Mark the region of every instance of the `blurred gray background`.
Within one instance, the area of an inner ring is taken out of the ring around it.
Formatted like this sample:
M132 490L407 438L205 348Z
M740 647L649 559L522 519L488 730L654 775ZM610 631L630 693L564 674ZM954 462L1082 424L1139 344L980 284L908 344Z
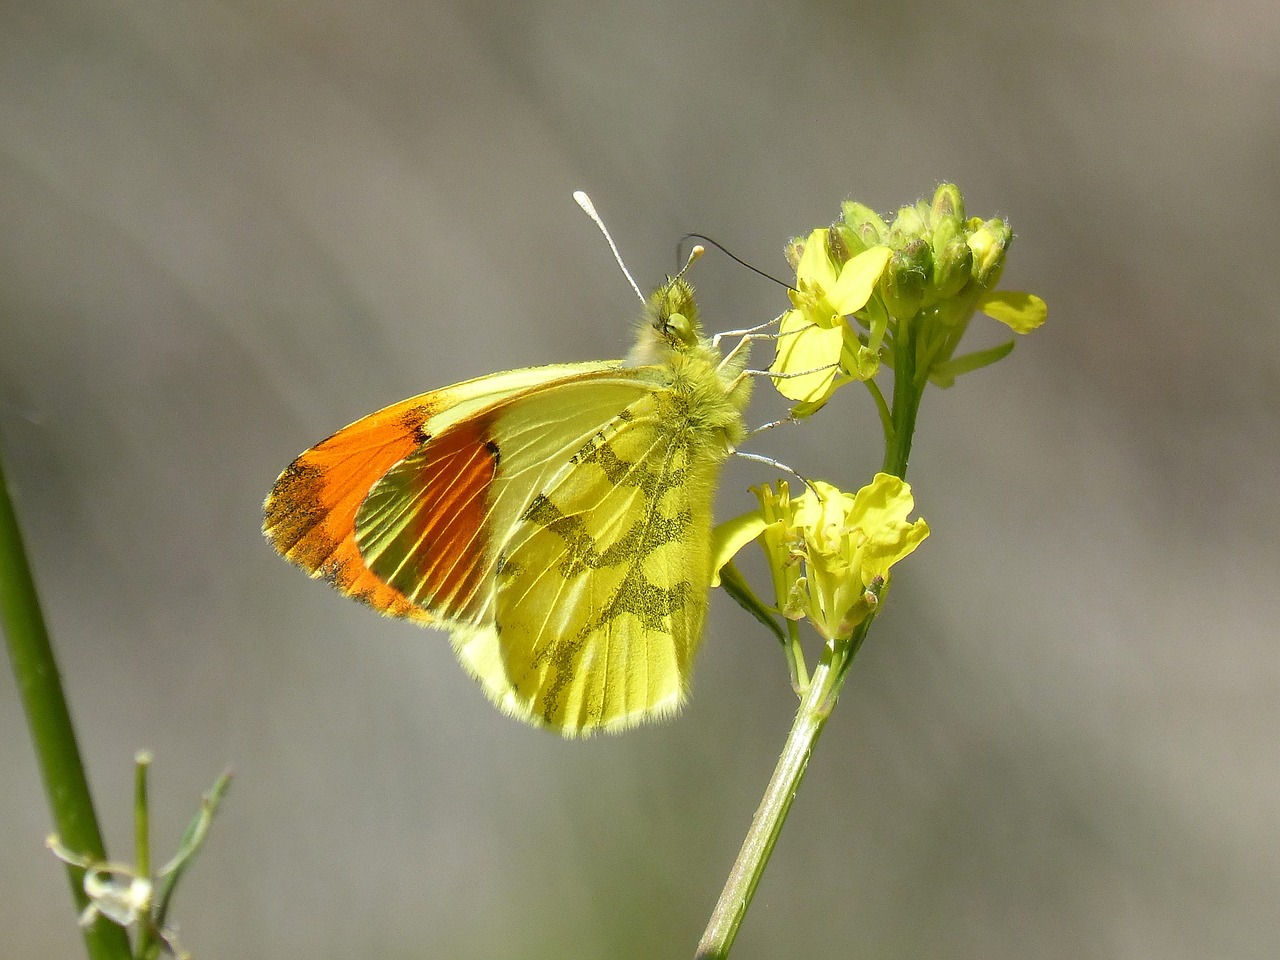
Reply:
M1280 363L1275 234L1280 217L1280 14L1272 0L1009 3L720 3L107 0L0 2L0 438L112 851L127 858L133 751L153 749L157 858L171 851L202 790L229 764L237 780L176 905L183 941L199 958L690 957L771 769L795 705L779 652L743 612L717 594L688 709L676 722L571 744L499 716L456 665L444 636L376 617L278 560L258 534L261 497L292 456L359 415L429 388L508 367L621 355L637 306L570 190L590 190L643 286L673 267L676 237L697 229L780 274L784 239L830 220L846 195L888 211L955 179L976 215L1008 215L1019 235L1003 285L1044 295L1051 320L1007 361L926 398L910 478L934 535L908 564L850 679L739 939L734 958L1273 958L1280 954L1280 560L1276 524ZM0 954L68 958L80 952L63 876L41 844L50 824L13 683L0 681ZM853 389L806 427L775 432L756 446L811 475L863 483L879 462L877 425L864 395ZM786 304L777 288L712 255L693 274L709 326L724 329L765 320ZM743 462L728 470L717 512L740 513L768 472ZM973 346L999 341L995 323L975 324Z

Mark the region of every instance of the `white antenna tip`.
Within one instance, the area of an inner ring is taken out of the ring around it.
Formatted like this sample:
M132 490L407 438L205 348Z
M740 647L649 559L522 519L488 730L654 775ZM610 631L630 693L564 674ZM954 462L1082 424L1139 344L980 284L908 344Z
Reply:
M573 198L587 215L596 225L603 235L614 256L615 260L638 297L644 302L645 298L624 263L617 247L588 195L583 190L574 190Z

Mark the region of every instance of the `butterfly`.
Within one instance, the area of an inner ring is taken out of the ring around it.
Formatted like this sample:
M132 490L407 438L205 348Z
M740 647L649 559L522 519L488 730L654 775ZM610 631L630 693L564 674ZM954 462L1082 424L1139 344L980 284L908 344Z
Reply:
M743 351L721 352L702 334L692 287L679 276L670 278L649 297L634 347L625 360L549 365L492 374L410 398L357 421L303 453L279 476L265 502L264 534L284 558L384 614L446 629L459 660L502 711L569 737L624 728L673 713L682 703L704 623L711 576L711 506L721 465L747 433L742 416L751 392Z

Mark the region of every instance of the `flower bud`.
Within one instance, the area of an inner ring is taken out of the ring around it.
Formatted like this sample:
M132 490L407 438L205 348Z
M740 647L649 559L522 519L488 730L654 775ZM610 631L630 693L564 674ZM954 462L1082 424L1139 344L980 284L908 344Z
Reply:
M861 251L861 242L857 237L853 238L855 245L852 251L846 242L842 233L838 228L840 224L835 224L828 229L826 238L828 255L837 267L841 267L850 260L852 256Z
M973 255L969 246L963 237L958 234L942 247L934 245L935 263L932 281L925 293L924 304L930 305L955 296L960 293L971 278Z
M928 232L924 218L914 206L905 206L900 209L889 231L887 242L893 249L901 249L907 246L911 241L927 236Z
M881 243L888 232L888 228L884 220L870 207L852 200L846 200L842 205L842 220L863 243L865 249Z
M1012 238L1012 232L1007 222L1003 220L993 219L981 224L969 234L967 241L972 253L972 277L989 290L996 285L1003 267L1008 246Z
M931 221L936 228L940 223L946 220L954 220L958 224L964 220L964 205L961 192L955 184L943 183L938 186L933 199L931 210Z
M928 242L918 238L911 241L902 249L893 254L882 278L881 288L884 301L891 316L899 320L909 320L920 308L926 288L933 275L933 254Z
M956 218L941 218L934 223L931 239L935 252L942 250L955 239L963 236L963 222Z
M791 237L784 246L784 256L793 272L797 270L805 249L805 237Z
M838 235L839 241L848 252L850 258L863 252L869 248L867 240L856 232L854 228L842 221L838 221L830 227L832 236ZM875 241L871 241L873 245Z

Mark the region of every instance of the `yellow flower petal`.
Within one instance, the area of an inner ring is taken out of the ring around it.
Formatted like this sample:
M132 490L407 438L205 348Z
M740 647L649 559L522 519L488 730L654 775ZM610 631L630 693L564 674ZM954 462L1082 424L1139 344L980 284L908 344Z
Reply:
M797 276L797 287L804 283L826 289L834 287L838 281L838 276L828 251L828 228L814 229L805 241L804 252L796 270Z
M867 250L848 261L841 270L838 280L828 292L828 298L836 312L842 316L849 316L866 305L890 258L891 252L887 246L876 246Z
M1025 334L1039 327L1047 319L1047 303L1041 298L1031 293L1008 291L998 291L987 294L979 301L978 310L1007 325L1016 333Z
M905 521L914 505L909 485L901 479L885 473L877 473L870 484L862 488L855 494L853 512L864 519L861 526L869 530L876 526L888 526Z
M878 473L871 484L861 489L856 495L852 515L860 519L860 524L867 538L861 557L863 582L869 584L875 576L886 577L891 566L911 554L929 534L928 524L922 518L907 524L907 517L915 507L909 484L888 474Z
M802 401L816 401L826 396L834 380L840 373L838 366L844 339L843 325L830 329L812 324L799 310L792 310L785 315L780 325L776 355L769 372L801 375L773 380L777 391L788 399Z
M740 549L760 535L768 525L760 511L755 510L719 524L713 529L711 549L712 561L712 576L711 587L720 585L720 571L736 554Z

